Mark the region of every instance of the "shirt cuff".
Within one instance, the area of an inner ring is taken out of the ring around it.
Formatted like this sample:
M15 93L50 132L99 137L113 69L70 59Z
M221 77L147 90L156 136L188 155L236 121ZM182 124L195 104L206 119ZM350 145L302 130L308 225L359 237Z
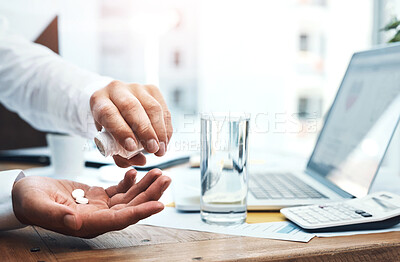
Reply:
M0 189L1 187L0 194L0 230L8 230L20 228L27 226L23 224L16 218L13 210L12 195L12 191L14 183L25 176L22 170L11 170L9 171L0 172L1 182Z

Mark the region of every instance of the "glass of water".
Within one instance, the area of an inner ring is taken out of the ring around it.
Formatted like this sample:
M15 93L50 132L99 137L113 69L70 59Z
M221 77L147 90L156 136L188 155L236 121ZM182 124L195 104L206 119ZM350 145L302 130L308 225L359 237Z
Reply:
M206 113L201 115L201 159L200 163L201 171L201 217L204 222L212 224L229 225L242 223L245 221L247 213L247 200L248 184L247 165L249 124L250 118L249 114L241 113Z

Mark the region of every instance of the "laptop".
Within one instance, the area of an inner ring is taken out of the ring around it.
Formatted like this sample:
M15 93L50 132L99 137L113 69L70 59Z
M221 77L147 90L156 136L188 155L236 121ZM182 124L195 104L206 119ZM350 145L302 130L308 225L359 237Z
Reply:
M322 203L349 198L366 196L382 163L386 152L400 119L400 45L391 45L385 47L357 53L353 55L333 103L326 117L325 122L308 162L305 170L267 170L268 167L256 171L249 168L249 181L248 210L278 210L284 207ZM199 169L191 169L191 173L178 174L173 185L173 195L176 208L183 211L199 211L200 173Z

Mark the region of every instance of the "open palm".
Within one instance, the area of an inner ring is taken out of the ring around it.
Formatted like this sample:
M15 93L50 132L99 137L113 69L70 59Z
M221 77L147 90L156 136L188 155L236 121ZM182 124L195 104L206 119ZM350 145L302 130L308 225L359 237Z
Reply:
M13 206L16 217L24 224L35 225L64 234L88 238L94 237L109 231L119 230L136 223L140 220L159 212L164 208L163 204L157 201L169 185L171 181L169 177L163 176L161 170L157 169L150 170L143 179L136 183L136 170L132 169L126 172L124 179L117 185L104 189L100 187L94 187L68 180L59 180L46 177L25 177L15 183L13 190ZM85 190L85 197L89 199L89 203L85 205L76 203L71 194L73 190L79 188Z

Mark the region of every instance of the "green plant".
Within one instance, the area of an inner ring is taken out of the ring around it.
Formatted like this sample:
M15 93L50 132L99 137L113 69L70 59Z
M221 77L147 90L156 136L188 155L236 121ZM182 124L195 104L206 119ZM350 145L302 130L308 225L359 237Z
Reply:
M396 19L398 18L393 18L392 21L387 24L387 25L381 30L386 32L391 31L395 31L395 34L393 38L388 41L389 43L400 42L400 20Z

